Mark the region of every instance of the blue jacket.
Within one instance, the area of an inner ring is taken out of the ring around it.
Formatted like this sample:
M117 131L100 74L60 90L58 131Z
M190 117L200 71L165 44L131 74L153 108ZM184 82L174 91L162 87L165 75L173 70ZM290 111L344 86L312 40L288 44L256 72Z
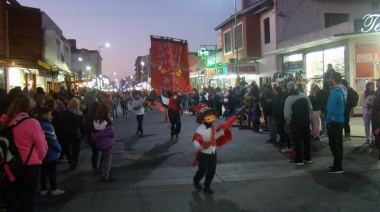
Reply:
M344 123L344 120L345 102L343 102L343 94L344 92L344 100L347 101L347 90L345 86L341 85L338 86L331 89L329 98L327 103L326 114L326 123L329 124L332 122L343 123ZM342 92L343 89L343 93Z
M44 159L43 160L44 163L50 162L59 158L60 154L60 153L62 150L60 145L57 140L57 139L53 125L49 122L45 121L39 121L41 127L45 135L45 138L47 142L48 146L48 151Z

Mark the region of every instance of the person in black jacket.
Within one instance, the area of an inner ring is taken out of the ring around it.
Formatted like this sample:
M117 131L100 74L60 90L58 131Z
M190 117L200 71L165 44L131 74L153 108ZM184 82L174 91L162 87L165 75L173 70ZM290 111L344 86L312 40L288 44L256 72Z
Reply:
M73 97L68 104L68 109L63 112L62 119L62 133L64 141L63 144L63 149L70 165L71 170L76 169L78 163L79 155L80 151L81 139L84 135L84 118L83 114L79 109L80 103L78 99Z
M260 90L256 82L257 81L252 81L251 83L251 87L252 87L250 96L254 97L253 98L253 103L258 103L260 100Z
M320 117L321 121L322 134L319 136L323 136L326 135L326 110L328 99L329 98L330 86L328 81L325 81L323 84L323 88L318 91L316 95L316 101L319 102L320 106L321 113Z
M296 152L296 156L294 160L289 163L296 165L304 165L304 163L312 163L310 151L310 118L312 107L310 102L306 95L296 90L296 86L294 82L289 82L287 86L290 96L286 99L284 109L284 117L294 140L294 148Z
M321 108L320 103L317 98L316 96L319 91L320 90L318 85L312 85L311 93L309 97L312 107L311 123L312 129L312 134L313 136L312 140L315 141L319 141L320 139L319 120L319 119L321 112Z
M275 91L275 99L273 102L274 114L275 122L276 120L278 134L280 135L280 139L278 143L279 143L280 147L284 147L286 146L290 149L289 137L288 136L286 132L286 128L284 116L284 94L282 88L279 86L277 86L274 91Z
M275 119L274 114L274 107L273 107L275 99L275 93L273 90L271 85L267 85L266 90L267 88L266 97L266 102L264 107L263 110L266 116L267 120L267 125L269 132L270 139L265 142L267 143L273 143L277 142L277 128Z

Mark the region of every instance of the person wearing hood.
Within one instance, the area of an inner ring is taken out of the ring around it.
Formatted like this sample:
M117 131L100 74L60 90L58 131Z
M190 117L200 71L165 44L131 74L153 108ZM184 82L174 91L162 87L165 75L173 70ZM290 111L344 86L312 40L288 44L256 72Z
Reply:
M84 136L84 117L83 113L79 109L80 103L78 99L74 97L69 101L67 108L64 112L62 116L62 127L63 143L62 147L64 152L67 157L71 170L76 169L78 162L80 150L81 140Z
M115 180L110 175L111 162L112 158L112 154L114 142L114 128L110 117L108 112L109 110L107 104L101 104L96 114L95 119L93 122L94 129L91 135L92 140L95 144L98 150L102 152L101 176L102 182L111 182Z
M47 188L47 181L49 176L49 180L51 192L52 195L60 195L65 193L65 191L57 188L57 174L56 176L57 169L57 165L58 159L62 150L60 144L58 143L54 128L51 123L52 119L52 112L50 108L46 107L39 108L37 119L38 118L41 127L44 132L46 141L48 145L48 149L47 153L42 162L41 168L40 185L41 186L40 195L44 196L48 193Z
M333 72L331 76L331 80L333 87L330 92L330 95L327 104L326 122L326 126L328 133L330 150L331 150L334 160L333 166L329 167L328 173L343 173L342 163L343 157L343 139L342 134L345 121L345 114L344 116L345 108L345 103L347 99L347 90L345 86L341 84L342 80L341 74L337 72Z

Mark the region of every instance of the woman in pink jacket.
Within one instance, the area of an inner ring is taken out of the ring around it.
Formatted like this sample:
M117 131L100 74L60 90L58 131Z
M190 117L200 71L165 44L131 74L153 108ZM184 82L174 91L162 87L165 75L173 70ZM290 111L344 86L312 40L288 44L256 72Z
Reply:
M40 173L40 167L48 149L44 134L37 120L32 118L27 118L18 124L13 130L14 140L24 164L25 163L30 152L31 152L31 155L22 178L16 180L12 185L10 198L9 211L36 211L36 194ZM14 100L8 109L6 117L2 124L2 128L11 126L17 121L25 117L29 117L28 114L32 108L31 100L26 94L19 94Z

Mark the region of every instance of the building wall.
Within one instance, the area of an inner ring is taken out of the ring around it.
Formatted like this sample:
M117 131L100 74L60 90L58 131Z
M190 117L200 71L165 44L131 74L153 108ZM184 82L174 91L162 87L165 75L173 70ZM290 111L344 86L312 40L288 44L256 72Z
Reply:
M43 40L42 35L41 11L38 9L23 7L18 7L7 5L8 14L8 18L9 40L9 58L14 59L33 60L38 61L42 56L43 47L42 40Z
M49 61L59 67L59 68L68 72L72 71L71 70L70 65L71 67L71 49L70 44L67 40L63 39L61 33L60 35L58 31L52 29L48 29L44 31L44 45L45 53L44 57Z
M71 52L71 66L72 70L79 72L80 70L84 71L82 73L82 78L90 78L97 77L97 74L100 73L99 52L95 50L79 49L77 49ZM87 71L87 70L87 66L89 66L91 70ZM78 58L82 58L82 61L79 61Z
M42 27L43 29L47 29L56 30L59 34L63 35L63 32L55 22L43 11L41 12L42 18Z
M372 9L371 0L362 0L340 1L304 0L278 0L275 4L277 17L276 21L277 29L277 42L279 42L320 30L325 28L324 13L340 13L349 14L349 20L361 19L365 15L373 11Z
M277 42L276 34L276 17L274 8L260 15L261 41L262 56L263 55L265 55L276 50L276 40ZM270 43L266 44L265 43L265 37L264 24L264 20L266 19L269 18L270 26Z
M255 16L251 14L245 15L247 16L239 17L237 21L237 25L242 24L243 26L243 49L238 50L239 56L239 60L243 58L250 57L261 57L260 34L260 20L259 16ZM222 34L222 47L223 45L222 52L222 63L229 63L229 58L236 58L235 50L235 37L233 31L234 26L235 28L235 23L236 22L232 21L221 28ZM231 31L231 35L232 49L231 53L225 54L224 51L224 33L230 30Z
M0 58L6 58L7 56L7 35L6 15L6 1L4 0L0 0Z

